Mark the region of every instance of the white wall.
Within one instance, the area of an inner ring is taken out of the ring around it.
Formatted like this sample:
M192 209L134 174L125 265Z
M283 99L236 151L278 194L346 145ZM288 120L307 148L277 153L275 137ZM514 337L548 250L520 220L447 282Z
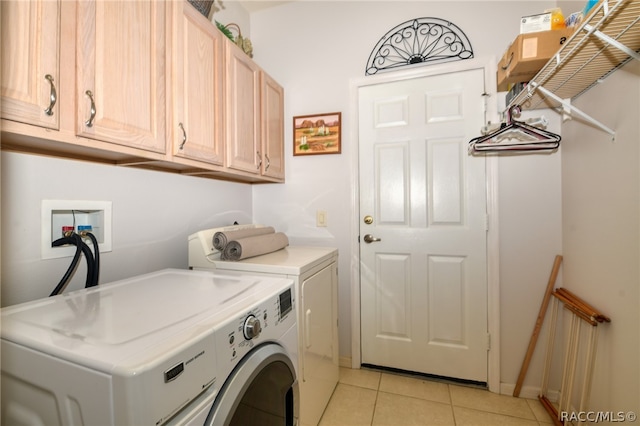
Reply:
M559 153L501 157L499 166L500 276L500 297L502 354L501 359L501 380L503 384L503 393L511 394L522 364L536 320L556 255L562 254L561 197L561 175L560 168L563 144ZM545 328L540 337L524 383L522 395L535 396L539 387L547 333ZM522 118L544 115L550 122L548 130L556 132L560 131L560 117L552 111L527 111ZM562 282L562 269L557 281L558 287Z
M593 410L633 411L640 413L640 228L640 114L640 61L626 66L574 102L576 106L616 131L615 142L605 133L577 121L571 121L563 124L563 136L567 141L563 147L562 165L564 276L565 286L610 317L611 323L600 326L596 365L591 401Z
M213 22L218 22L223 25L227 25L233 23L239 26L242 36L246 38L251 38L250 18L249 13L238 1L233 0L229 1L225 0L223 2L217 1L214 3L221 9L212 13L211 20ZM237 30L231 29L232 33L236 36L238 35Z
M72 258L42 260L40 253L40 223L41 201L45 199L112 201L113 251L101 255L101 282L107 282L168 267L184 268L188 267L187 254L187 239L190 234L202 229L234 223L248 223L252 221L251 186L158 172L6 152L1 154L2 251L1 301L4 306L48 296L61 278L70 263ZM83 262L66 291L83 287L86 269Z
M272 224L291 233L295 242L320 245L332 244L340 249L340 353L344 361L351 357L351 304L350 295L352 259L358 255L351 252L352 218L352 157L357 141L353 124L354 114L349 92L351 80L363 78L368 56L380 38L397 25L414 18L433 17L449 20L462 29L470 40L477 58L493 57L496 62L519 31L519 17L552 7L556 2L526 1L513 2L459 1L386 2L369 1L300 1L253 13L250 18L255 60L285 87L285 132L287 181L285 185L255 187L253 192L254 216L257 221ZM560 153L550 155L535 155L505 158L499 160L500 212L501 337L502 383L515 384L555 255L561 253L560 179ZM341 155L292 157L292 116L335 111L343 113L343 151ZM539 386L539 363L535 361L524 385ZM314 228L316 210L328 211L328 228Z

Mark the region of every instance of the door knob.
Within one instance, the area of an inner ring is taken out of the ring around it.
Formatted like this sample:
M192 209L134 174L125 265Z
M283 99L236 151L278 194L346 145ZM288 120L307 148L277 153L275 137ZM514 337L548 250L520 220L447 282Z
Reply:
M368 244L375 242L381 241L381 239L379 238L374 237L370 234L366 234L364 237L364 242Z

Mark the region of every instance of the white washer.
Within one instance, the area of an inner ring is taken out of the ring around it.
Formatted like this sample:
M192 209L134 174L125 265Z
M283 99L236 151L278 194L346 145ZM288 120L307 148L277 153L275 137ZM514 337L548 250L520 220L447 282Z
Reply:
M299 355L300 423L304 426L314 426L318 424L338 381L339 372L337 296L338 288L338 270L337 263L338 253L337 248L296 246L290 246L272 253L239 261L220 261L220 254L213 246L213 236L215 232L254 227L260 225L242 225L204 230L189 236L189 267L193 269L206 269L229 273L242 274L248 273L272 277L284 277L294 280L298 297L297 312Z
M153 425L169 424L246 425L295 424L298 411L296 295L292 280L247 275L237 276L221 273L170 269L1 309L1 348L2 424Z

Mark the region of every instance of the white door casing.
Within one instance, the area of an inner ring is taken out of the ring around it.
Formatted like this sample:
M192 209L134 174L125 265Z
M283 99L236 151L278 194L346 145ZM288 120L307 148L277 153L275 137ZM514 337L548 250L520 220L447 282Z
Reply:
M487 382L487 271L486 238L487 222L485 160L467 155L467 141L477 135L484 122L485 75L481 68L451 73L444 73L368 86L359 88L360 257L361 327L362 363L483 382ZM380 241L369 243L362 241L367 233ZM367 225L363 218L371 215L374 221Z

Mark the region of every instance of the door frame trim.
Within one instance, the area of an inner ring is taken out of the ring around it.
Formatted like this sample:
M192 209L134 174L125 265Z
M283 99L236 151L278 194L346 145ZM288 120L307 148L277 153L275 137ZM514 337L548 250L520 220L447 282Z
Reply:
M359 369L361 365L361 311L360 288L360 251L358 239L359 233L359 107L358 91L362 87L452 72L459 72L477 69L484 69L485 87L486 122L500 122L498 110L497 87L495 78L497 61L495 57L485 57L431 66L416 68L406 71L391 72L378 75L357 78L350 81L351 118L350 123L351 132L349 140L354 141L350 147L351 163L351 225L351 290L351 368ZM488 223L487 240L487 329L490 337L489 344L487 372L487 384L490 392L500 393L500 292L499 269L498 174L498 159L494 156L486 156L486 188Z

